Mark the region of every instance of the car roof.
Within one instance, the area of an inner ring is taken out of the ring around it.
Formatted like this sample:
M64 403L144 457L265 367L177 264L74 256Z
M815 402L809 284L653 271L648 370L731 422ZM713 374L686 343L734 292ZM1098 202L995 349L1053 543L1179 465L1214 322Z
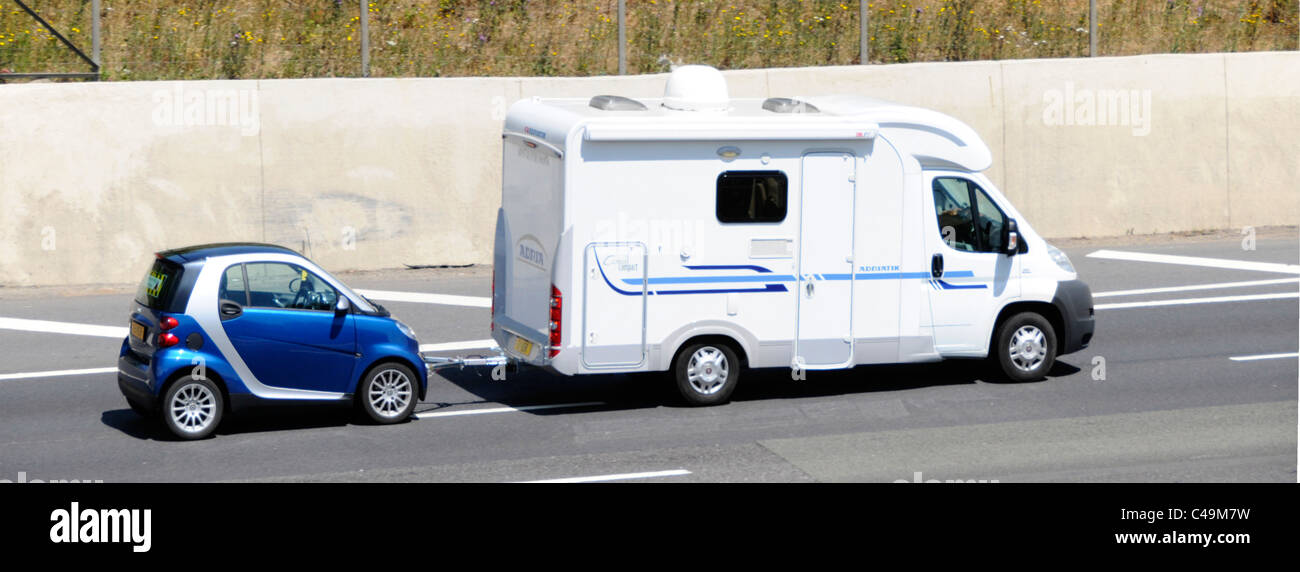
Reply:
M182 263L201 260L211 257L241 254L256 254L261 253L288 254L302 256L297 252L285 247L271 244L250 243L218 243L190 246L156 253L158 257Z

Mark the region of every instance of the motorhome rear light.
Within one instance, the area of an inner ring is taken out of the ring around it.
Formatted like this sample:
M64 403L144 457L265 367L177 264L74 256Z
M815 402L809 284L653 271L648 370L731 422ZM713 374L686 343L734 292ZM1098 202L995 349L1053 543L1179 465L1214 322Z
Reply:
M562 338L562 294L553 284L551 287L549 333L550 357L554 357L558 354Z

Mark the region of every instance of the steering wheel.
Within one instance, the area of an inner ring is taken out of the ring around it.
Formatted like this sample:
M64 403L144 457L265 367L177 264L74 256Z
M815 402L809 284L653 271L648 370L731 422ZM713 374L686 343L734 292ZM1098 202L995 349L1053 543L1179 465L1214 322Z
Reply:
M311 297L314 293L314 288L310 280L303 280L299 278L294 278L289 282L290 291L295 292L295 297L290 307L297 308L303 308L307 307L303 303L311 301ZM294 288L293 282L299 282L298 288Z

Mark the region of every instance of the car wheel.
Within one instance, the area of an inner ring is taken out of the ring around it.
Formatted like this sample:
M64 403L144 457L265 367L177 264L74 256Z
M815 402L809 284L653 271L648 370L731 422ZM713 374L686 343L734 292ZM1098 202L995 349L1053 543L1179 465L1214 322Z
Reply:
M191 440L200 439L210 436L220 423L223 416L225 405L220 389L211 381L186 376L173 384L164 395L161 413L165 424L171 432L182 439Z
M372 421L382 424L389 424L402 421L410 417L417 403L417 379L414 373L406 366L396 363L385 363L370 370L362 381L358 397L365 413Z
M674 371L679 392L687 402L693 405L713 405L726 403L737 385L740 373L740 362L734 350L726 344L713 342L692 343L679 353L674 366Z
M1002 372L1009 380L1020 382L1042 380L1054 364L1057 340L1054 329L1046 318L1034 312L1023 312L1015 315L1004 321L999 328L992 351L996 353L996 358Z

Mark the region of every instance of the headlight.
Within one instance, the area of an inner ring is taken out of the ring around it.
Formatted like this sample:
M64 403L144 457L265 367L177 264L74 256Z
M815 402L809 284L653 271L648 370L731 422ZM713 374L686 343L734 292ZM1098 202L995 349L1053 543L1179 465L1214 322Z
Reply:
M418 339L414 331L408 326L399 320L394 319L394 322L400 331L409 338L418 342Z
M1067 272L1076 273L1076 271L1066 254L1057 248L1049 244L1047 248L1049 255L1052 259L1059 267Z

